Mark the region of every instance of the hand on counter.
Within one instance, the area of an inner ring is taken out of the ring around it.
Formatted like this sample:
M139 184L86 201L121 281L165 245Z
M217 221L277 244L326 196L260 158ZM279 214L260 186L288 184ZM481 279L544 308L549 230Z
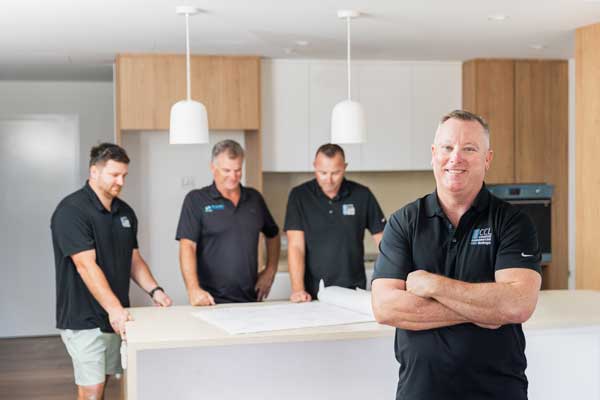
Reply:
M153 295L152 300L155 306L168 307L172 305L172 301L170 297L162 290L157 290Z
M127 321L132 321L133 317L130 315L129 311L122 307L120 307L115 309L108 312L109 320L111 326L116 334L120 335L122 339L126 339L125 336L125 325Z
M275 269L270 268L266 268L259 273L255 287L255 290L257 294L257 301L263 301L268 295L272 286L275 274Z
M293 291L290 297L290 301L296 303L306 302L310 302L312 299L311 295L305 291L303 290L299 290L301 291Z
M210 293L198 287L197 289L189 292L189 301L192 306L204 306L215 305L215 302L213 298Z

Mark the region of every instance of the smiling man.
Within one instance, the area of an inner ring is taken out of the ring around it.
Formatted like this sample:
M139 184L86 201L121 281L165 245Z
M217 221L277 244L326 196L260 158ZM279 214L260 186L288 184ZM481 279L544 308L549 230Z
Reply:
M374 273L372 288L373 309L378 322L396 327L395 353L400 366L397 399L409 400L446 399L527 399L525 340L521 325L534 312L541 283L540 268L540 251L534 226L527 216L509 204L491 195L484 185L484 177L492 160L488 126L482 118L465 111L453 111L441 119L432 147L432 162L436 185L436 191L406 206L394 213L385 229Z
M345 179L346 162L343 149L337 144L324 144L317 151L314 162L315 178L292 189L289 196L285 220L285 228L288 239L288 265L292 289L290 300L294 302L304 302L316 298L319 282L322 278L326 287L332 285L350 288L366 288L366 279L364 261L364 246L363 242L365 229L370 231L377 246L380 242L385 222L385 218L375 197L367 187Z
M156 306L171 306L171 300L157 283L138 250L137 237L138 222L134 211L118 197L124 184L128 171L129 159L124 149L112 143L104 143L91 148L89 179L83 188L69 195L59 203L52 217L51 226L56 267L57 315L57 327L72 359L79 399L102 399L107 376L121 372L120 349L121 335L125 334L125 323L132 318L125 308L129 306L129 286L131 277L149 295Z
M191 305L204 306L220 303L263 301L268 295L277 269L280 247L279 229L259 192L241 185L244 151L238 143L232 140L225 140L218 143L213 147L210 167L214 180L212 185L192 191L186 196L182 208L176 235L179 245L180 266ZM258 275L258 242L261 231L266 236L267 254L266 267Z

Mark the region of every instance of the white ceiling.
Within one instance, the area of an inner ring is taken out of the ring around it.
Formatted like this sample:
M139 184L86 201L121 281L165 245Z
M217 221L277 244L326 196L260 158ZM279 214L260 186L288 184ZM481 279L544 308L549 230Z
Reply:
M175 7L180 4L197 6L206 12L190 18L191 50L197 54L250 54L273 58L345 58L345 23L336 17L337 9L354 8L366 14L352 23L353 57L365 59L429 60L463 60L479 57L544 58L568 58L573 56L574 29L600 21L600 0L418 0L414 1L392 0L172 0L4 0L0 9L0 79L9 79L14 76L34 76L41 71L51 75L72 74L83 78L101 70L106 77L116 53L131 52L183 53L185 49L184 18L175 14ZM488 15L506 14L509 18L502 22L488 20ZM542 50L531 49L529 45L544 45ZM295 44L298 40L308 41L306 47Z

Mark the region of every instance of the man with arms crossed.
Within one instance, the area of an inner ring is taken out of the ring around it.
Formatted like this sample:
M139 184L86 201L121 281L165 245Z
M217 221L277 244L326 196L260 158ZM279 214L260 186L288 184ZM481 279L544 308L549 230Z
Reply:
M244 151L238 143L232 140L225 140L216 144L213 148L210 168L214 178L213 185L189 192L183 203L177 231L176 238L179 242L180 265L191 305L202 306L220 303L261 301L268 296L277 269L280 247L279 229L272 217L261 194L255 190L241 185ZM266 268L258 274L258 251L259 235L261 231L266 237L267 255Z
M129 288L130 278L149 294L156 306L171 306L171 300L158 285L140 254L137 242L137 219L133 210L119 198L128 170L129 159L124 149L114 144L104 143L91 149L89 179L83 188L69 195L60 202L52 217L51 226L56 268L57 312L57 327L72 359L79 399L102 399L107 376L121 372L120 351L121 336L125 334L125 323L132 318L125 307L129 307Z
M491 195L484 185L484 176L490 165L493 154L489 146L489 131L484 119L464 111L455 111L442 118L432 146L432 162L436 185L436 191L406 206L394 213L385 229L373 278L372 291L373 309L378 322L396 327L395 353L400 366L396 398L405 400L450 399L527 399L525 340L521 325L534 312L541 284L540 267L540 251L534 226L527 216L509 204Z
M325 286L339 286L349 288L366 288L366 279L364 263L364 230L369 229L377 246L379 243L385 223L385 218L377 201L371 191L366 187L344 178L346 164L343 148L334 144L325 144L318 149L314 160L315 178L292 189L289 196L285 220L285 228L288 239L288 265L292 288L291 301L296 302L310 301L317 298L319 281L323 278Z

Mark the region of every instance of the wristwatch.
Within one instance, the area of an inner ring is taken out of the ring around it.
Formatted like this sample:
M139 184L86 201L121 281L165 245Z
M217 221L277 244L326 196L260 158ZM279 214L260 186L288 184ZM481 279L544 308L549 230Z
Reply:
M151 298L153 298L154 293L159 290L163 292L164 294L164 289L162 287L158 286L157 286L154 288L149 292L148 293Z

